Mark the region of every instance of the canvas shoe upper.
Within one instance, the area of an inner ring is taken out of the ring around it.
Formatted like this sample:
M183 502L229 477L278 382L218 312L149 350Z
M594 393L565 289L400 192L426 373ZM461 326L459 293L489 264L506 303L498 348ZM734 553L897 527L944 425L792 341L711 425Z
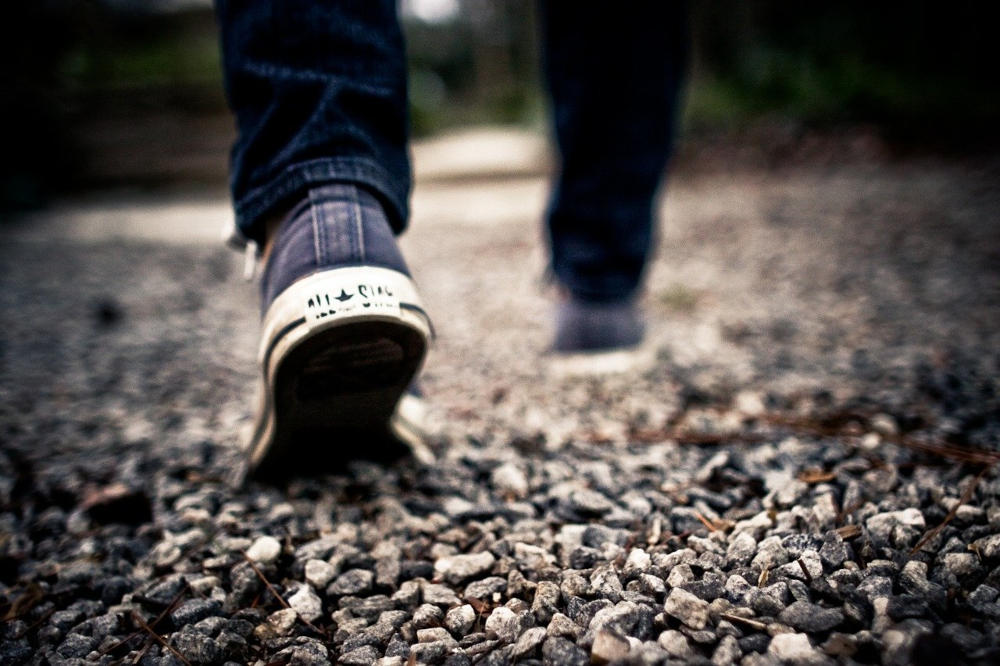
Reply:
M248 448L250 471L259 476L281 476L310 472L369 453L392 437L388 434L394 409L424 360L432 327L379 201L367 191L345 183L316 188L281 222L262 277L261 289L263 316L259 359L262 371L259 406Z

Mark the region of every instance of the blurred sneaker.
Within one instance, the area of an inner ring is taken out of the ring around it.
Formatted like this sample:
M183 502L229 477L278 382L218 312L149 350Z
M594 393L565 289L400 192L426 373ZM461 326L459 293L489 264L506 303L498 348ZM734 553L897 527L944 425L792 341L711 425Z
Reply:
M355 458L379 457L379 450L392 442L391 421L396 407L422 364L432 328L380 203L371 193L351 185L335 184L317 188L282 221L268 256L261 286L263 318L259 358L262 369L260 401L249 446L249 472L261 478L315 473Z
M592 352L604 352L630 348L640 345L644 336L644 323L639 309L634 300L607 302L590 302L568 296L558 307L556 313L556 328L552 349L561 353Z

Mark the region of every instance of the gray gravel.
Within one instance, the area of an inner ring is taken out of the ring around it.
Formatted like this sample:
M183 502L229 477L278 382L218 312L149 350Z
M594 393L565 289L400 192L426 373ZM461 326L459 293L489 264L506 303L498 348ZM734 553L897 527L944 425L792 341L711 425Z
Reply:
M285 487L227 485L240 430L249 422L256 324L255 290L237 279L239 259L216 247L125 239L45 238L12 224L0 252L0 415L0 664L468 664L707 663L996 663L1000 656L1000 484L994 464L1000 445L1000 246L996 165L914 162L804 168L797 171L677 176L665 211L664 248L649 275L650 341L627 370L602 375L544 354L550 298L538 288L541 251L532 219L479 224L456 185L441 185L417 199L454 213L418 222L405 245L441 335L423 380L432 463L358 461L325 477L294 479ZM482 185L482 207L519 188L542 192L542 182Z

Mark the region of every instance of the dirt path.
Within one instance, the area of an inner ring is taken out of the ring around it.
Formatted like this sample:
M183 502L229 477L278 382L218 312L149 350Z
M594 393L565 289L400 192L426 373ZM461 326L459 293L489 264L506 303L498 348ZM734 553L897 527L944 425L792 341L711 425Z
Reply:
M848 653L861 662L906 663L923 649L961 650L968 661L995 659L1000 617L1000 489L994 468L978 475L1000 445L1000 195L996 164L929 161L675 176L664 205L661 247L648 280L649 340L618 372L598 373L590 361L571 362L545 354L553 294L543 287L544 255L538 222L546 186L527 161L503 178L441 176L420 181L404 247L440 334L423 379L436 464L358 465L346 473L277 489L253 485L236 491L221 482L250 411L257 318L255 287L239 280L241 259L211 241L228 205L218 196L142 198L67 204L27 223L8 224L0 253L0 437L0 590L4 663L138 660L142 663L330 663L404 663L409 654L429 663L581 662L619 659L818 663ZM965 465L911 447L960 447ZM265 588L264 578L298 610L298 623Z

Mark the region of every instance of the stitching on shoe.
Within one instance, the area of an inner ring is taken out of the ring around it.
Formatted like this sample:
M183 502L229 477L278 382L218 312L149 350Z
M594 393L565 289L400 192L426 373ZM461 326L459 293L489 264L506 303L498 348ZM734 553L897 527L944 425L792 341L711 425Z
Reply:
M358 195L357 189L352 189L352 198L354 218L357 231L358 255L361 262L365 262L364 234L363 230L361 206Z
M311 201L310 212L312 220L315 257L317 266L324 266L326 253L325 242L325 227L319 220L318 210L323 204L316 204L313 194L309 193Z

